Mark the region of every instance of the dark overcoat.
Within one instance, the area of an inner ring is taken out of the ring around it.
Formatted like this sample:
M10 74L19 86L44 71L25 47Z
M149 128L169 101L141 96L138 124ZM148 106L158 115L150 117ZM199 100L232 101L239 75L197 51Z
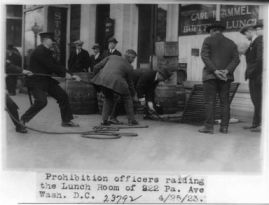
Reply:
M29 67L30 68L28 69L34 73L41 74L46 74L50 75L55 74L61 77L65 77L66 71L65 67L61 65L58 64L54 59L50 50L43 45L41 44L33 51L30 57ZM50 77L38 76L39 75L28 76L26 82L28 87L31 87L36 86L42 89L46 89L50 83L58 84L58 81L55 80Z
M247 79L252 79L258 77L259 77L262 75L263 65L263 38L262 36L258 36L250 45L245 54L246 57L247 67L245 75L246 80Z
M113 55L122 56L121 52L116 49L111 53L109 50L105 50L103 53L103 58L107 57L108 56Z
M100 63L103 58L101 53L95 60L95 55L91 55L90 58L90 66L92 72L93 70L95 65L99 63L99 61Z
M96 75L92 78L91 82L96 85L108 88L121 95L130 95L128 94L134 95L135 93L133 81L132 76L133 78L133 68L129 62L121 56L111 55L102 60L100 63L95 66L95 71Z
M203 61L205 65L204 69L203 70L203 75L202 80L204 81L212 79L217 79L216 75L214 73L215 70L223 70L227 69L229 72L227 75L228 80L234 80L234 76L233 74L235 69L238 65L240 62L239 55L236 44L231 40L225 37L222 33L215 34L217 35L207 37L204 41L202 46L201 55Z
M68 60L68 68L70 72L88 72L88 69L90 65L90 58L89 54L86 50L82 49L81 48L81 52L78 54L77 55L76 50L72 51Z

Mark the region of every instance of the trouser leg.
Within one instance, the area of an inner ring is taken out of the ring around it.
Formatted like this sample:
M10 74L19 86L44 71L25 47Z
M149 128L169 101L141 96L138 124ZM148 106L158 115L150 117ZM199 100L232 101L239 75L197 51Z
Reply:
M258 78L254 78L256 79L250 79L249 82L249 87L251 99L254 106L254 112L252 124L254 127L259 126L260 126L261 122L261 117L262 99L262 83L260 79Z
M111 115L111 113L114 101L113 102L114 96L114 95L113 91L106 88L102 88L102 91L104 95L104 101L102 111L102 118L103 122L107 121L109 116Z
M69 102L68 96L64 90L58 85L56 84L51 84L53 85L49 85L48 94L57 100L58 105L59 105L62 122L68 122L72 120L73 118L72 111Z
M208 80L203 82L204 93L205 107L205 121L204 123L205 127L212 129L214 125L215 108L216 100L216 90L217 92L216 80Z
M15 126L15 127L19 127L20 126L18 122L16 121L19 121L18 107L14 101L7 95L6 96L6 106L8 110L9 116L10 114L11 119L13 122Z
M34 102L28 110L23 114L21 118L24 122L28 122L39 112L47 105L47 93L43 90L42 89L33 87L32 89L31 87L31 92L34 98Z
M230 118L230 109L229 94L231 82L230 81L226 82L224 81L220 81L219 84L219 95L220 99L221 117L221 127L228 127Z
M12 94L16 94L17 78L17 76L7 76L6 79L6 87L9 93Z
M122 98L124 103L124 107L127 115L128 121L133 121L135 120L134 113L133 101L130 95L130 94L126 95L122 95Z

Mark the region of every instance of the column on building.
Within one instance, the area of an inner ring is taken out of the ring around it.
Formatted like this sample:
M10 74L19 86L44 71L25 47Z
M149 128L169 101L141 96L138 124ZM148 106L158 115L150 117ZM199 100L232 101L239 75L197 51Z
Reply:
M81 12L80 31L80 40L84 41L84 46L83 44L84 49L90 52L92 47L95 42L96 21L96 5L89 4L85 5L81 5Z
M118 42L117 48L123 53L128 49L132 49L136 51L137 51L138 39L138 9L136 5L134 4L111 4L110 9L110 18L115 20L115 33L114 35ZM134 62L133 65L136 65L136 62Z
M166 35L166 41L178 41L178 24L179 6L176 4L169 4L167 10L167 18ZM177 73L175 72L170 78L170 80L166 83L171 84L177 84Z

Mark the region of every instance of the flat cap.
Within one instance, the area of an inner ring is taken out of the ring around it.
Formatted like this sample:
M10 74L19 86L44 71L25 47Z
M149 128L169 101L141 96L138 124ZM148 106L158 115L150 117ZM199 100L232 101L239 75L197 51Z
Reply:
M73 42L73 44L78 45L83 45L84 43L84 42L80 40L77 40Z
M112 37L108 39L108 42L112 42L116 44L117 43L119 42L113 37Z
M240 33L244 35L246 31L250 30L254 30L257 29L253 27L256 25L246 25L240 29Z

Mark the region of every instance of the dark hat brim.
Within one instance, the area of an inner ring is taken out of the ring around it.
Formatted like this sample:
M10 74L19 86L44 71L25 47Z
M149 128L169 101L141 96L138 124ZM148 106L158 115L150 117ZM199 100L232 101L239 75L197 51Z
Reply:
M55 42L54 35L54 33L50 32L42 32L44 33L39 33L40 38L43 39L45 38L50 39Z
M206 29L206 32L209 33L211 29L217 29L215 28L219 29L224 30L227 28L223 25L221 24L211 24L213 25L209 25Z
M118 41L114 38L110 39L109 38L108 42L118 43Z

